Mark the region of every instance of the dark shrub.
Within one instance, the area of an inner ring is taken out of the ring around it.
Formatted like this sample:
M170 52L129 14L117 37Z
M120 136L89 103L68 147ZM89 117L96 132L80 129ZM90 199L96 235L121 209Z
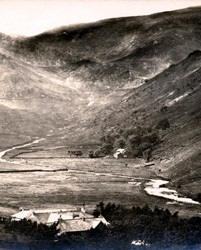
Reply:
M156 128L159 129L165 130L170 127L170 124L167 118L160 120L157 125Z
M168 111L168 107L166 106L163 107L159 110L163 113L166 113Z
M126 143L124 139L119 139L117 140L116 140L114 144L114 148L124 148L125 147L125 143Z
M135 134L135 129L131 128L132 129L129 129L125 131L124 130L123 137L126 139L130 136Z
M198 201L199 202L201 202L201 193L198 193L194 199Z
M129 142L130 144L132 149L134 149L140 145L141 141L141 137L139 136L137 136L133 135L135 136L130 136L129 138Z
M146 142L152 144L157 144L155 143L159 142L159 138L157 133L151 133L149 134L148 134L142 137L142 142Z
M104 143L101 147L101 149L100 149L102 153L107 154L105 155L111 154L113 149L113 145L110 143Z

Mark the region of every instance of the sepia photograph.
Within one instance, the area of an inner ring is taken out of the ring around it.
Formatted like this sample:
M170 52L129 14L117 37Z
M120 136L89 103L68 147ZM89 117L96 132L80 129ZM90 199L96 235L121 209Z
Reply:
M0 250L201 250L201 0L29 0L0 0Z

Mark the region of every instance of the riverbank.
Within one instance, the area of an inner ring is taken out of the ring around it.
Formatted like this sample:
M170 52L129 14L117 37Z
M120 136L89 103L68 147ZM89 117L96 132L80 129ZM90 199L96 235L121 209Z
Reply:
M175 201L179 203L183 203L196 204L196 205L200 204L199 202L195 201L190 198L183 197L179 197L179 195L176 190L170 189L163 186L166 185L170 182L169 181L161 180L151 180L146 183L145 191L150 195L152 195L164 198L166 199Z

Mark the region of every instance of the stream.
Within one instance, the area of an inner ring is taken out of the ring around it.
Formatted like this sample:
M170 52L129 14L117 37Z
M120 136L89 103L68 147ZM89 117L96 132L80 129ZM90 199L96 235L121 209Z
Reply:
M43 137L42 139L38 139L32 142L27 143L22 145L15 146L11 148L9 148L5 150L0 152L0 162L7 162L16 164L15 162L11 162L6 160L7 159L3 159L3 157L6 153L15 149L18 149L23 148L29 146L33 144L36 144L43 140L45 140Z
M165 185L169 183L169 181L161 180L155 180L151 179L153 180L148 181L145 186L145 191L150 195L161 197L171 200L173 200L177 202L186 203L194 204L198 204L200 203L191 199L192 198L179 197L179 195L177 192L177 191L164 187L161 187L161 185Z

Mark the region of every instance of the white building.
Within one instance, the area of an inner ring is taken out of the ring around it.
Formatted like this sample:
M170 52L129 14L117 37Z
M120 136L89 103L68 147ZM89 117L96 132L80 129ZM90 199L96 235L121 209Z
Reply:
M127 158L127 153L126 149L117 149L114 155L113 154L114 158L118 158L116 159L121 158Z
M50 226L51 225L58 222L57 227L59 230L59 235L69 232L87 231L91 229L95 229L100 223L102 223L106 226L110 225L109 224L101 214L98 218L97 216L97 218L92 215L88 213L82 208L80 212L76 209L55 209L33 210L35 209L27 210L23 210L11 216L11 220L14 221L19 221L24 219L34 221L38 223L38 224L42 223Z

